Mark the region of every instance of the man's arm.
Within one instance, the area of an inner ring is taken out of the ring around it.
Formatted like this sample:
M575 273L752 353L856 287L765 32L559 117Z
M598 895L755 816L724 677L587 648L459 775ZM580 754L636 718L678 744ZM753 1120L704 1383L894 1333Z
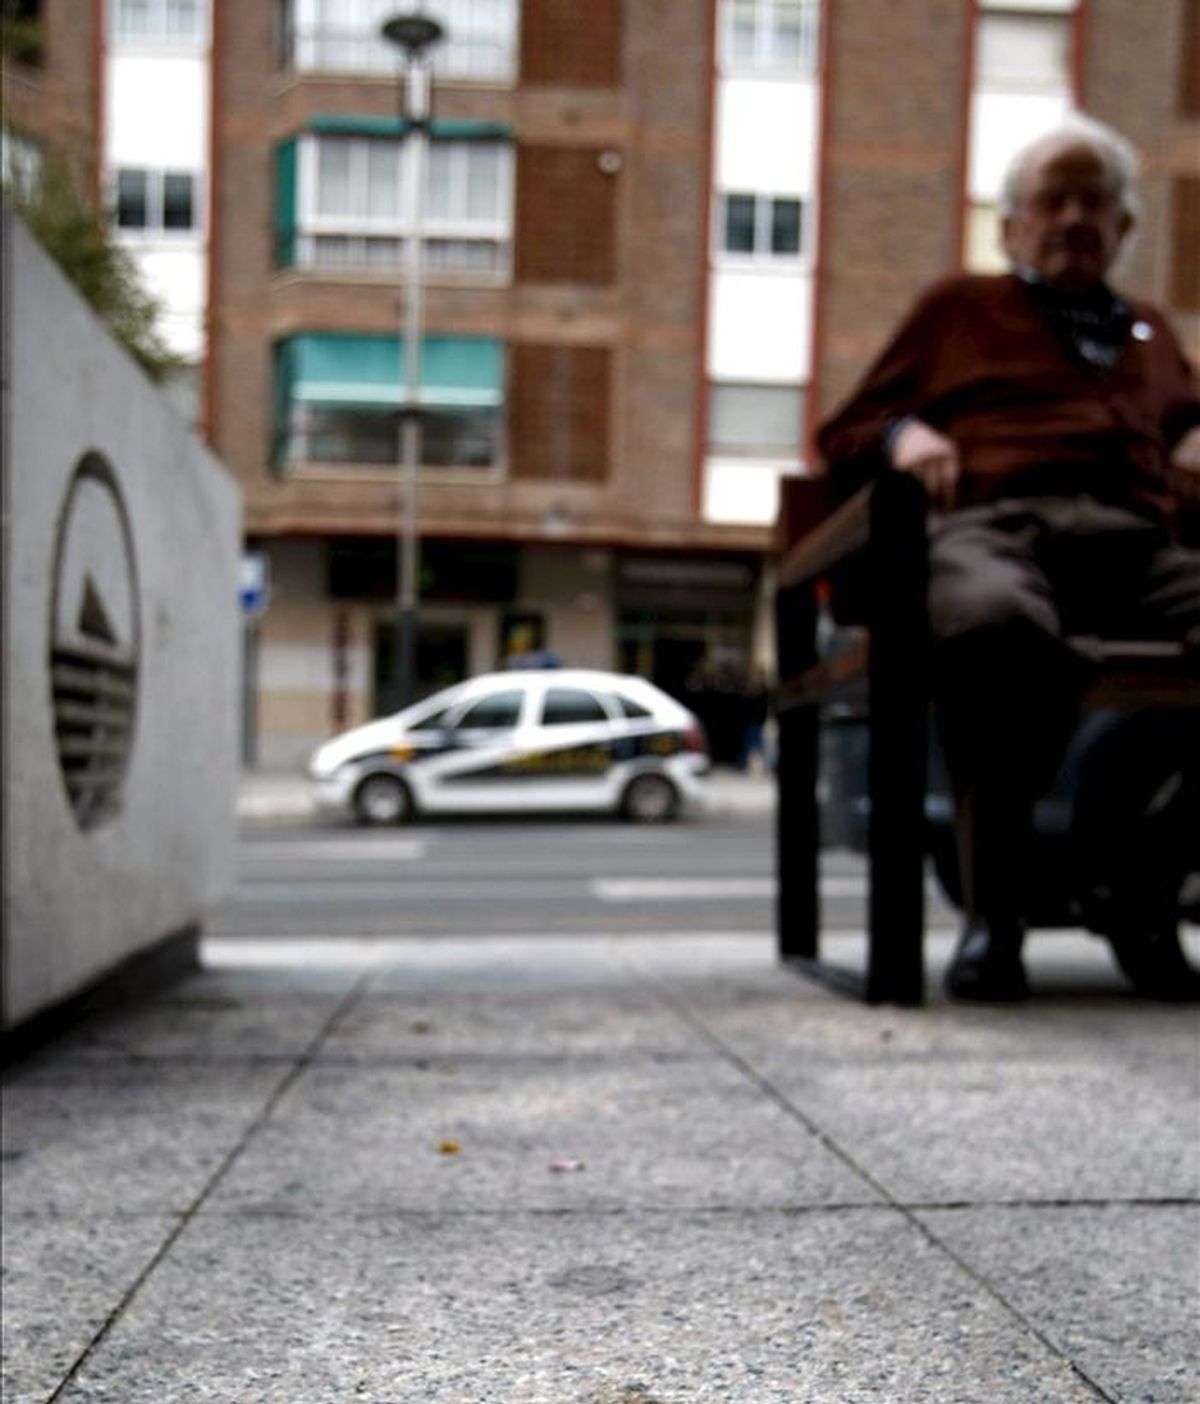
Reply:
M915 471L940 497L957 477L957 456L948 440L920 418L926 402L933 363L946 338L956 300L951 280L943 280L924 294L877 357L850 398L818 429L817 446L833 474L854 485L869 479L889 462L903 471Z
M948 509L954 506L961 469L958 450L951 440L915 416L904 420L887 440L887 453L892 466L899 471L911 474L922 482L929 500L936 505Z

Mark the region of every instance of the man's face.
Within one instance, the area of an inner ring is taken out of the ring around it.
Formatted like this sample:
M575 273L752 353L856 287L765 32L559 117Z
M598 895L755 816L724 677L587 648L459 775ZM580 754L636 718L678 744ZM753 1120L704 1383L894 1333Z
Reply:
M1072 291L1082 291L1100 281L1108 271L1133 220L1121 205L1100 157L1089 145L1069 141L1052 144L1033 156L1027 166L1014 212L1003 220L1003 245L1013 265L1036 273L1047 283Z

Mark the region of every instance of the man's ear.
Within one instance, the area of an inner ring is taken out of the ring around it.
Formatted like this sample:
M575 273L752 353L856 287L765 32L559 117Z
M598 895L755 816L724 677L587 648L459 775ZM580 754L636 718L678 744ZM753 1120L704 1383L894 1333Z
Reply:
M999 243L1001 248L1011 260L1013 254L1012 241L1014 229L1014 217L1010 215L1004 215L1001 220L999 228Z

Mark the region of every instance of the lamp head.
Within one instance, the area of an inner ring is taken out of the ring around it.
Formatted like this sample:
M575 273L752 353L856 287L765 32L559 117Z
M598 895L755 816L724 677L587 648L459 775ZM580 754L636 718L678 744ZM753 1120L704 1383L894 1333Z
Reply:
M424 14L414 13L394 16L383 24L381 32L384 38L404 49L407 55L413 58L420 57L424 52L442 39L445 33L444 27L437 21Z

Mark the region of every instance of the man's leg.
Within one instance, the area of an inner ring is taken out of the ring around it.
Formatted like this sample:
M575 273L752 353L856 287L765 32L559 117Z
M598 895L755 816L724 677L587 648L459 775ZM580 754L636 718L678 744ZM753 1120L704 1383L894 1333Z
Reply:
M1175 1000L1200 998L1200 974L1190 966L1179 942L1177 899L1186 876L1200 869L1200 712L1190 708L1131 715L1116 724L1083 779L1077 801L1079 840L1094 886L1100 893L1093 925L1109 937L1118 964L1140 993L1155 998ZM1190 640L1193 666L1200 674L1200 553L1171 545L1158 550L1150 560L1131 611L1113 632Z
M1025 878L1033 802L1051 784L1076 719L1085 666L1059 639L1059 618L1051 587L1036 559L1037 522L1018 510L982 509L945 517L931 532L930 617L934 640L934 689L936 721L956 804L956 830L963 886L965 929L945 977L948 994L963 999L1006 1000L1024 997L1028 989L1021 961Z

